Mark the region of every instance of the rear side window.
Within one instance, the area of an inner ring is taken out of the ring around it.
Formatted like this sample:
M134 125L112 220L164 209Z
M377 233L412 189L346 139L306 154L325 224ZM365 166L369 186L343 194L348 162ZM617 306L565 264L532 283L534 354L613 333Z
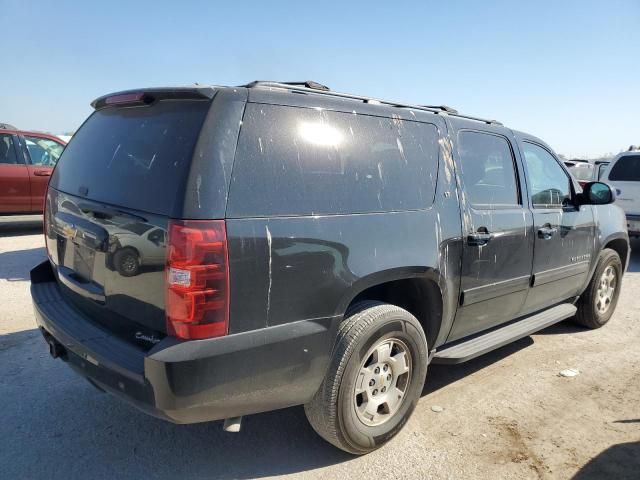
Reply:
M229 217L358 213L417 209L429 207L433 201L437 176L439 145L436 125L404 120L308 109L254 104L248 104L239 140L230 191L228 213Z
M615 163L611 169L609 176L609 181L640 181L640 155L627 155L619 158Z
M70 194L86 196L91 199L153 213L170 215L177 198L185 197L182 192L197 139L210 103L201 101L165 101L147 107L109 107L96 111L77 132L62 154L52 180L53 187Z
M0 164L17 164L18 162L13 143L12 135L0 134Z
M515 172L513 155L509 142L502 136L472 131L461 131L458 136L458 150L460 159L461 175L466 193L471 203L483 209L500 207L519 206L518 185Z

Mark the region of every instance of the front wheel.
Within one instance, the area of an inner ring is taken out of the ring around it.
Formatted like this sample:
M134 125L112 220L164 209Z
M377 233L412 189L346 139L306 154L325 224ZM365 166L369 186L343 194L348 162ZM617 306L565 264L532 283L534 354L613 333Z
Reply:
M134 248L126 247L119 250L114 254L114 263L117 271L124 277L131 277L136 275L139 273L140 265L140 258L137 251Z
M428 355L427 342L421 326L417 319L407 311L396 306L374 302L367 302L356 307L340 326L338 338L326 377L316 395L305 407L305 413L314 430L326 440L341 449L353 454L364 454L376 449L391 439L404 425L413 411L421 394L426 374Z
M622 276L622 263L619 254L611 249L604 249L601 253L593 276L587 288L583 293L577 303L578 311L574 320L579 324L592 329L599 328L606 324L614 313L620 293Z

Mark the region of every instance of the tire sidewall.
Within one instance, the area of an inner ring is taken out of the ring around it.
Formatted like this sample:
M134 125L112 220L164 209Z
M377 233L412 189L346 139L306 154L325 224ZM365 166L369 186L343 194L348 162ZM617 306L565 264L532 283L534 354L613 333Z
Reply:
M352 446L354 450L366 452L377 448L396 435L408 420L420 397L426 376L428 354L425 336L419 323L407 313L407 319L394 313L372 324L362 332L356 342L341 381L338 397L338 414L339 430L347 443ZM354 388L356 379L367 354L374 345L388 338L395 338L404 342L411 356L411 378L403 403L394 416L379 426L366 426L357 416L354 404Z
M615 311L621 290L622 276L622 264L618 255L609 251L608 255L603 256L594 276L594 281L592 286L591 307L595 321L600 325L604 325L608 322ZM613 298L609 307L605 313L601 314L597 308L597 295L600 278L608 266L613 266L616 274L616 285Z

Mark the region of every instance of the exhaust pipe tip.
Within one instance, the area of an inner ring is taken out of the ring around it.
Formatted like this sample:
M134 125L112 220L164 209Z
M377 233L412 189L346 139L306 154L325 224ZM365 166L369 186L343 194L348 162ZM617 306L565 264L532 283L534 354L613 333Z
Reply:
M233 418L228 418L224 420L223 431L231 433L236 433L240 432L241 427L242 417L231 417Z

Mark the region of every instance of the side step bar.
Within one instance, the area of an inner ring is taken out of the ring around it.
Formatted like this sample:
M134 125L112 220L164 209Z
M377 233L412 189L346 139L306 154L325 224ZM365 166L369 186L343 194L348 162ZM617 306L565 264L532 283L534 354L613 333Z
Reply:
M455 364L464 362L536 332L575 315L577 308L572 304L562 304L552 308L473 338L436 351L432 362L438 364Z

